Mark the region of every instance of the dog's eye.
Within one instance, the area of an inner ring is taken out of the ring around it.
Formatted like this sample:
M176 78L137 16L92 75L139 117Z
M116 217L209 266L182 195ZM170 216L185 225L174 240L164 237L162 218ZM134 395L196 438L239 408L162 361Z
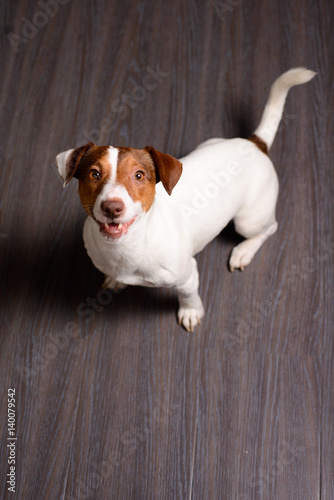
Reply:
M134 176L137 181L140 181L144 179L144 172L140 171L137 171Z
M101 177L101 175L99 171L97 170L94 170L90 171L89 175L90 179L95 180L99 180Z

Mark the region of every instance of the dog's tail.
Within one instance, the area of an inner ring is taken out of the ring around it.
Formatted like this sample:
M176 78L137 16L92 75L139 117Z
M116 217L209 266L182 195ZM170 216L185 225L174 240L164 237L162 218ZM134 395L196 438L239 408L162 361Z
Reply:
M289 90L293 86L305 83L312 79L317 73L302 67L294 68L284 73L272 84L269 96L261 121L259 125L251 137L255 143L259 138L263 148L269 150L274 140L282 115L286 98Z

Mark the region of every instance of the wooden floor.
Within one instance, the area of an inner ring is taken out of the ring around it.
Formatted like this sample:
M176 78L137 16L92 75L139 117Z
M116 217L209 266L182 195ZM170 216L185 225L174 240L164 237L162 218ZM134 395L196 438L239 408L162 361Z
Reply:
M334 74L334 3L330 0L234 1L146 0L130 1L22 0L0 3L1 65L0 96L1 110L0 255L1 322L0 371L2 391L0 469L0 499L277 500L334 500L333 429L334 405L333 318ZM281 72L299 64L319 72L315 80L290 92L283 120L270 154L281 182L277 214L279 231L267 241L245 273L230 273L227 268L228 255L239 238L230 226L198 256L200 291L207 312L202 324L190 335L176 323L177 300L174 290L130 288L117 295L101 291L103 278L87 257L82 240L84 213L78 198L76 180L64 191L54 165L57 153L93 140L97 143L143 147L147 144L179 157L191 151L199 142L213 136L248 136L258 125L272 82ZM7 392L15 388L15 440L8 439ZM15 495L8 491L10 449L15 456Z

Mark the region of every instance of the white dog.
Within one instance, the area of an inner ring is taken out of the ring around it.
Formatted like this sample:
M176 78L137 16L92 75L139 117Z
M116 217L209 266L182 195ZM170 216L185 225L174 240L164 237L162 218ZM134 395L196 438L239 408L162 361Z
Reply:
M140 149L106 146L99 147L92 143L61 153L57 156L57 166L66 186L73 176L79 179L79 194L83 206L89 215L85 222L83 235L86 249L95 266L106 275L104 286L116 290L132 285L155 287L176 287L179 301L178 319L188 331L192 331L205 313L198 291L199 279L195 256L233 219L236 231L246 238L233 249L229 262L231 271L245 268L266 239L276 231L275 208L279 189L277 176L273 165L267 154L272 144L281 118L287 93L292 86L304 83L313 78L316 73L303 68L294 68L280 76L271 87L270 95L259 126L249 139L211 139L200 145L187 156L178 160L151 147Z

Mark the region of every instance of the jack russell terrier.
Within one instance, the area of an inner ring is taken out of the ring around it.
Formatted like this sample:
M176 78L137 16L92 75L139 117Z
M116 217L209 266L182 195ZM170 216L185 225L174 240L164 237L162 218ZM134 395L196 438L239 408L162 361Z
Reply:
M259 126L248 139L237 138L229 139L218 138L207 140L185 157L179 160L148 146L143 149L127 147L98 146L92 143L60 153L57 157L58 170L66 186L74 176L79 180L78 188L82 205L88 215L84 225L83 236L86 249L95 266L106 275L104 287L117 291L129 285L156 287L176 287L179 303L178 320L190 333L199 323L205 311L198 293L199 279L195 256L233 219L236 231L246 239L232 250L229 262L230 270L244 270L266 239L277 230L275 210L279 187L276 173L268 154L278 128L289 89L312 79L317 74L304 68L294 68L281 75L274 83Z

